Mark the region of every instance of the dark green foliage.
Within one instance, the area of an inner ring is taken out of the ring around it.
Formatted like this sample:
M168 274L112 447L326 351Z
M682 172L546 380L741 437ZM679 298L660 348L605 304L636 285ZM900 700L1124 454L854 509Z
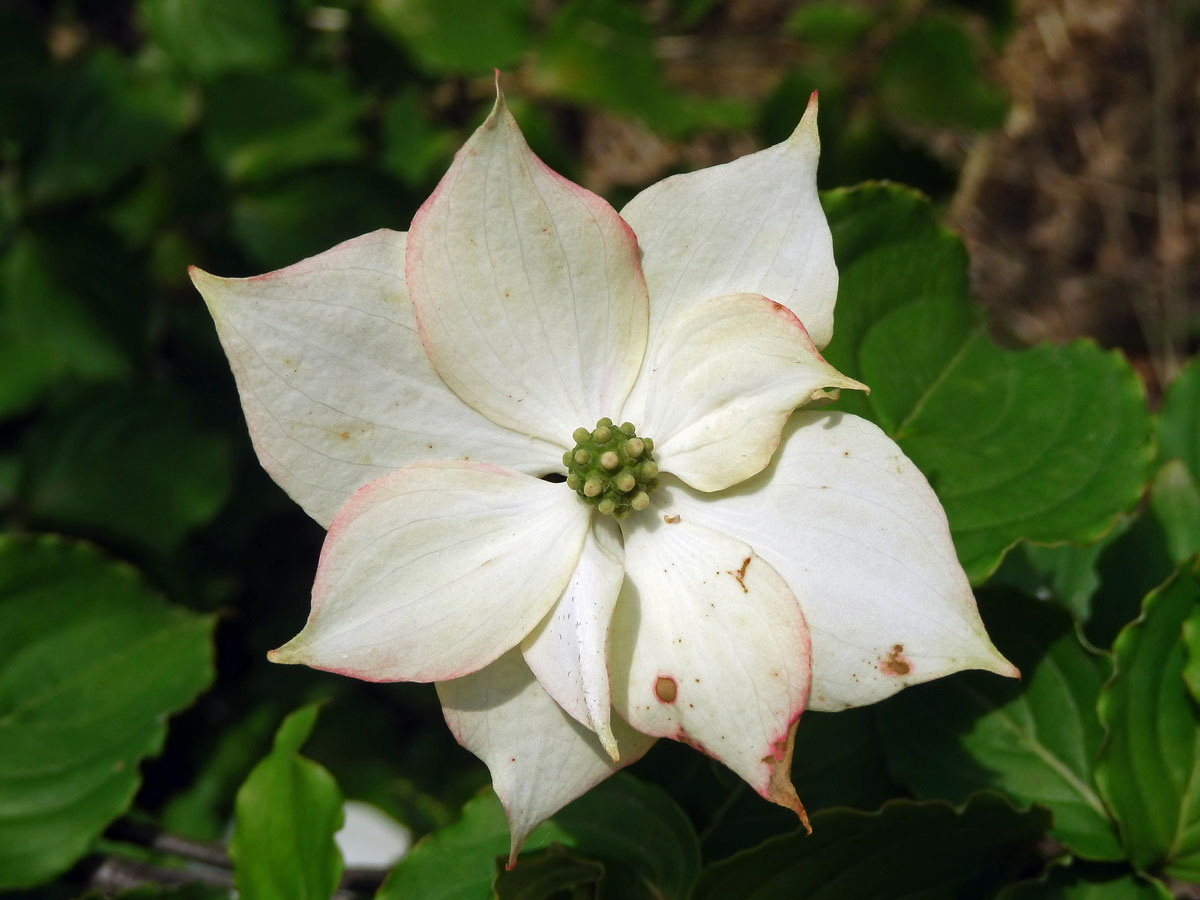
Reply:
M555 815L532 835L515 869L505 870L509 829L482 767L449 736L429 685L370 685L264 661L303 624L322 534L263 474L249 444L231 376L186 266L238 277L284 266L377 227L403 231L491 100L492 67L501 67L511 106L540 156L576 180L592 114L635 120L674 148L695 135L720 147L751 127L761 144L790 134L813 89L820 89L823 187L898 178L944 200L957 174L920 139L932 131L959 138L997 127L1008 105L985 72L1012 22L1012 4L807 2L778 19L776 32L796 53L768 96L746 100L668 63L680 48L721 35L726 8L710 0L645 4L627 0L455 0L131 0L0 4L0 894L6 897L213 900L229 890L201 882L115 892L95 889L100 862L114 857L188 879L179 856L104 832L117 817L207 842L232 838L221 878L246 897L327 898L340 880L360 897L401 898L975 897L1166 898L1165 878L1200 881L1196 703L1200 700L1200 616L1194 563L1200 540L1200 365L1192 361L1151 418L1139 380L1125 359L1086 342L1016 351L995 345L969 295L965 249L919 192L883 183L825 194L842 279L831 362L872 386L870 397L843 395L840 408L871 418L898 441L937 488L995 641L1024 671L1020 683L972 672L907 691L875 707L801 718L792 777L812 816L813 836L707 757L669 742ZM344 796L371 801L413 831L414 849L391 873L345 873L334 843Z

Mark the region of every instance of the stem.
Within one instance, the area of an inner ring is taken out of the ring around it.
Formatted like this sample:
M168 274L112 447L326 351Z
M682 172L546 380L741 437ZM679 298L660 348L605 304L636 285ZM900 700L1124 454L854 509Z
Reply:
M107 891L117 891L148 885L170 886L196 882L221 887L234 888L233 864L223 843L198 840L167 832L152 823L125 818L114 822L104 834L108 839L142 847L163 855L198 864L186 867L164 866L114 854L107 855L92 876L92 886ZM362 868L347 868L343 872L335 900L352 900L358 894L375 894L388 874L388 869Z

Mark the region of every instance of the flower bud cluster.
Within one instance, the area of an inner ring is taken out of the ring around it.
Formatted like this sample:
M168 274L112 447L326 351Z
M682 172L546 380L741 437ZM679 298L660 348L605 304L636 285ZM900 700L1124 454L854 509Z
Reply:
M578 428L573 432L574 447L563 455L563 462L568 468L567 484L582 499L603 514L624 518L632 511L644 509L649 503L649 494L657 485L658 468L652 457L653 440L637 436L635 427L629 422L617 426L607 417L599 419L594 429Z

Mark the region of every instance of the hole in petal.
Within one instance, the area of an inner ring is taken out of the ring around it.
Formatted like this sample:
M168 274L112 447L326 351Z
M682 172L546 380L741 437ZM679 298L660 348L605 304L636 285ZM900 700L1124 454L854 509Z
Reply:
M658 699L664 703L673 703L677 696L677 685L674 679L660 676L657 680L655 686L655 693Z

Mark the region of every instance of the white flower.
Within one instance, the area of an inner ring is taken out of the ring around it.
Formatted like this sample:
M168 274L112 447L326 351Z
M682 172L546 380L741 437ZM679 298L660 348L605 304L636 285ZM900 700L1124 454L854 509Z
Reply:
M906 686L970 667L1016 674L987 639L937 498L892 440L866 420L822 409L791 412L835 388L862 388L830 367L817 350L830 340L837 283L830 234L816 195L817 136L815 98L791 139L733 163L659 182L617 213L600 198L553 173L532 154L499 95L497 103L415 218L410 233L378 231L257 279L219 279L193 269L234 370L255 449L268 472L315 520L329 527L304 631L270 657L376 681L436 681L448 723L460 742L487 762L511 823L514 853L534 825L664 737L682 739L727 764L764 797L804 813L788 778L795 723L804 709L836 710L875 702ZM606 420L637 425L637 441ZM543 477L564 473L574 463L569 485Z

